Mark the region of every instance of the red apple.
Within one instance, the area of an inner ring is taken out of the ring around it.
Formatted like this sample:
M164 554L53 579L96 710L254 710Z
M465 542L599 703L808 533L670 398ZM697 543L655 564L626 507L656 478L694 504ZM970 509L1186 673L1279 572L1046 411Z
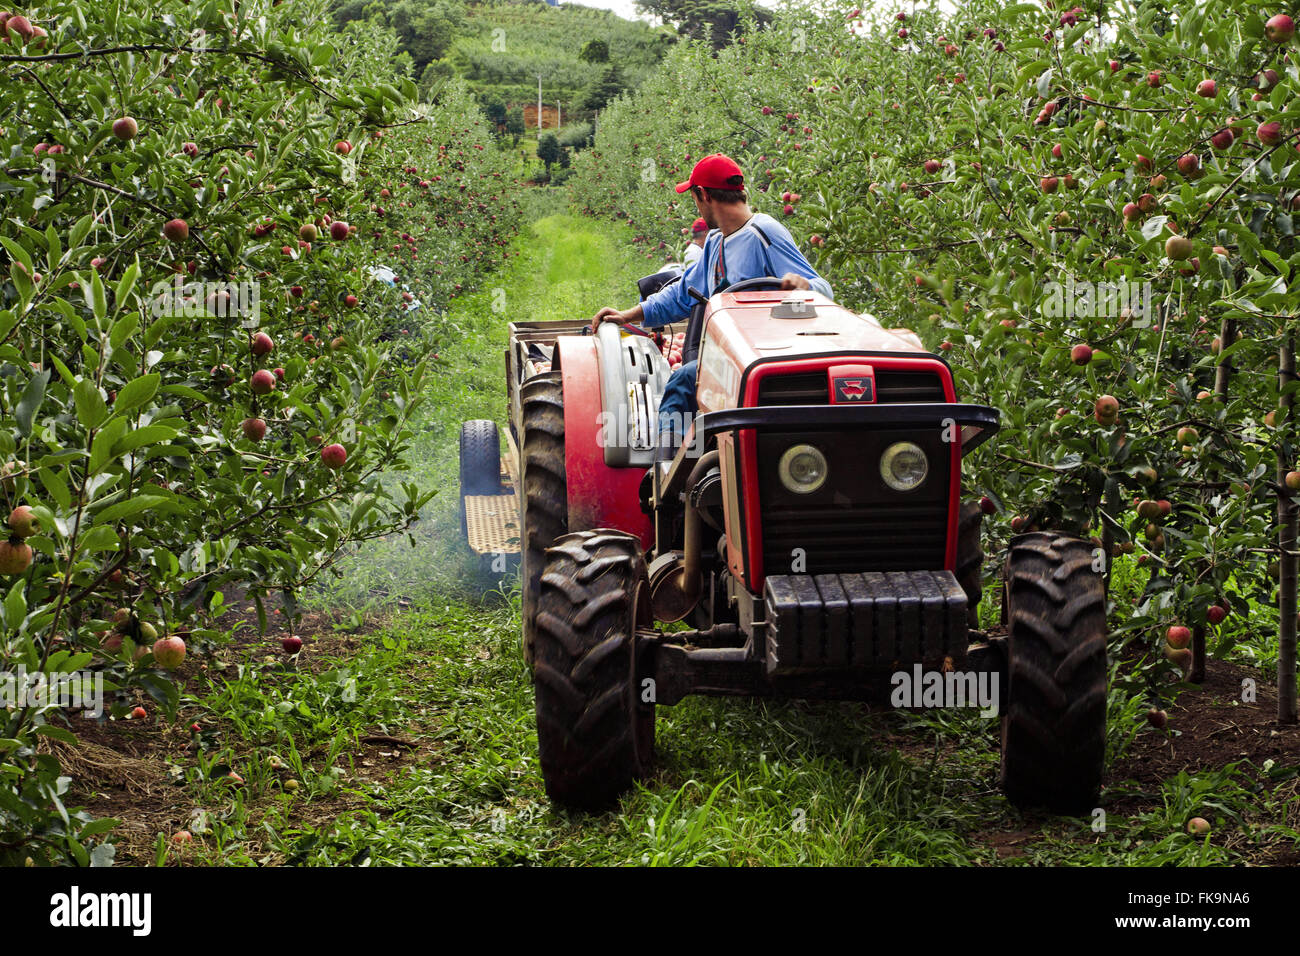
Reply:
M1146 717L1149 724L1158 729L1165 728L1167 721L1167 713L1163 710L1152 706L1148 711Z
M1188 627L1180 625L1176 625L1168 628L1166 635L1166 639L1169 646L1178 649L1187 647L1190 642L1191 636L1191 631Z
M1174 261L1181 261L1189 259L1194 248L1191 240L1181 236L1174 235L1167 240L1165 246L1166 257Z
M1088 344L1080 343L1072 347L1070 355L1072 361L1075 365L1082 366L1089 364L1093 356L1093 350Z
M133 719L145 719L147 716L147 711L142 706L137 706L130 712L130 717Z
M335 221L330 226L330 237L335 241L341 241L346 240L349 236L349 226L346 222L340 221Z
M138 129L138 125L136 120L129 116L125 116L114 121L112 125L112 132L115 137L123 141L130 141L137 135Z
M174 635L156 640L153 646L153 653L155 662L164 669L173 670L180 666L186 655L186 645L181 637Z
M1208 834L1211 828L1209 823L1204 818L1198 817L1192 817L1187 824L1187 832L1192 835L1201 836Z
M1050 194L1056 192L1060 180L1056 177L1045 177L1040 180L1040 185L1041 191L1045 194Z
M1281 125L1279 121L1273 121L1262 123L1257 127L1256 134L1261 143L1271 146L1279 144L1282 140Z
M985 496L980 499L980 508L982 513L986 515L991 515L995 513L996 509L996 505L990 497Z
M345 464L347 457L347 450L340 444L330 444L321 449L321 460L328 467L336 470L340 468Z
M1198 83L1196 90L1197 95L1207 98L1214 98L1217 94L1217 85L1215 80L1206 78Z
M336 143L334 149L341 155L347 155L352 151L352 146L350 142L345 140L343 140Z
M251 378L250 383L251 390L257 395L266 395L273 391L276 385L276 376L271 372L265 369L262 369L255 372Z
M267 431L267 424L263 419L257 418L247 418L241 422L242 431L246 439L255 442L260 442L264 437Z
M263 332L259 332L254 336L251 347L252 352L255 356L260 357L270 353L274 347L274 340L267 334Z
M1193 177L1200 171L1200 161L1198 155L1189 153L1179 157L1176 164L1179 171L1186 177Z
M8 526L12 532L14 537L21 538L26 538L38 533L38 523L29 506L21 505L13 509L8 519Z
M1206 614L1208 622L1212 625L1217 626L1226 618L1228 612L1225 608L1217 604L1208 607Z
M1117 399L1107 394L1097 399L1094 408L1094 416L1097 422L1104 425L1112 425L1117 422L1119 414L1119 404Z
M282 639L281 644L282 648L286 654L295 655L300 652L303 645L302 639L297 636L290 636Z
M171 220L164 224L162 231L165 238L173 242L181 242L186 240L189 235L189 227L185 220L177 218Z
M1265 22L1265 32L1268 39L1275 43L1284 43L1290 40L1295 32L1295 25L1291 16L1284 14L1277 14Z
M15 575L24 573L31 566L33 555L30 546L21 540L0 540L0 575Z

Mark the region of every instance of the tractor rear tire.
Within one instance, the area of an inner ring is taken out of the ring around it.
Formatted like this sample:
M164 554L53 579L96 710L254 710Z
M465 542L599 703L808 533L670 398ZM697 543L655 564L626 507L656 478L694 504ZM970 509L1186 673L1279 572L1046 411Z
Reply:
M533 634L541 575L546 562L546 550L568 530L567 486L565 462L563 391L561 373L557 371L532 376L520 388L522 430L521 463L521 589L523 652L529 666L533 663Z
M462 423L459 438L460 519L462 534L468 537L467 513L465 497L471 495L498 495L501 491L501 460L499 431L496 422L489 420L473 420Z
M556 803L583 810L604 810L650 768L654 736L654 704L640 702L637 628L652 626L646 564L638 539L622 532L601 529L563 535L549 551L541 581L534 641L534 687L540 762L547 794Z
M973 629L978 629L978 608L982 595L982 579L984 556L981 539L981 529L983 514L978 501L961 503L959 509L955 577L965 593L968 601L968 625Z
M1037 807L1060 813L1084 813L1096 806L1103 775L1106 741L1107 682L1106 601L1101 573L1095 567L1094 544L1078 538L1036 531L1011 539L1006 568L1006 596L1008 615L1006 704L1002 717L1001 787L1011 802L1020 807Z

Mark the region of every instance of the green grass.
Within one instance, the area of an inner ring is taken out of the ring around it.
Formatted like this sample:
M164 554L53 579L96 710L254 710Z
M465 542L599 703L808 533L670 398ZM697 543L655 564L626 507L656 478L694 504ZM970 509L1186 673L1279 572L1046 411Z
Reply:
M1020 814L997 792L997 724L968 712L873 712L862 705L698 698L659 711L655 773L607 815L569 815L546 800L538 766L531 683L519 650L518 593L514 574L491 574L461 545L456 510L456 431L464 418L504 418L502 357L508 320L588 317L604 304L627 305L645 265L621 229L565 215L555 207L563 193L538 190L527 201L539 217L495 282L457 303L443 327L442 370L430 383L411 473L393 476L440 490L411 534L375 543L341 566L342 576L309 598L315 608L357 609L372 630L353 649L317 660L314 674L252 660L216 679L197 703L222 727L222 735L184 774L202 816L200 860L212 863L463 864L1200 865L1240 862L1253 844L1297 839L1278 820L1297 819L1297 797L1262 798L1256 784L1236 767L1166 780L1158 792L1134 794L1117 780L1106 803L1136 795L1141 809L1128 816L1112 810L1099 833L1091 820ZM1120 684L1111 692L1111 758L1127 751L1146 705L1137 687ZM359 761L358 737L380 731L419 743L419 756L383 773ZM1181 831L1191 815L1204 815L1235 839L1196 840ZM237 767L247 783L236 791L212 775L224 762ZM1131 565L1117 571L1117 593L1140 587ZM1018 855L1000 858L996 842L1014 836Z

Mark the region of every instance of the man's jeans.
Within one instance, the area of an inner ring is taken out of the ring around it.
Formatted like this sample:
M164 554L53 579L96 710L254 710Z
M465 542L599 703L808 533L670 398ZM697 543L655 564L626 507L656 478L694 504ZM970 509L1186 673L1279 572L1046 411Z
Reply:
M692 420L698 409L696 393L698 361L691 361L681 366L671 374L664 391L659 409L659 432L661 437L668 433L675 433L674 444L679 444L683 438L686 424Z

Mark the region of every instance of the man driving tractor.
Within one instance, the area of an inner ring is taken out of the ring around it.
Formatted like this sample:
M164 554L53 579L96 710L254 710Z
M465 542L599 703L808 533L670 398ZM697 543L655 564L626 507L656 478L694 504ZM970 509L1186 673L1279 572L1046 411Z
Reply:
M676 185L677 193L691 192L700 216L710 229L701 255L680 278L626 311L605 306L593 317L592 328L607 320L623 325L636 322L649 329L687 319L694 303L688 288L709 297L743 280L771 276L780 278L782 290L812 289L832 299L831 285L819 276L795 244L789 231L771 216L749 210L742 172L735 161L721 153L703 157L694 167L688 181ZM698 361L689 361L673 372L666 386L659 409L660 455L672 456L684 435L684 426L698 410L696 395Z

